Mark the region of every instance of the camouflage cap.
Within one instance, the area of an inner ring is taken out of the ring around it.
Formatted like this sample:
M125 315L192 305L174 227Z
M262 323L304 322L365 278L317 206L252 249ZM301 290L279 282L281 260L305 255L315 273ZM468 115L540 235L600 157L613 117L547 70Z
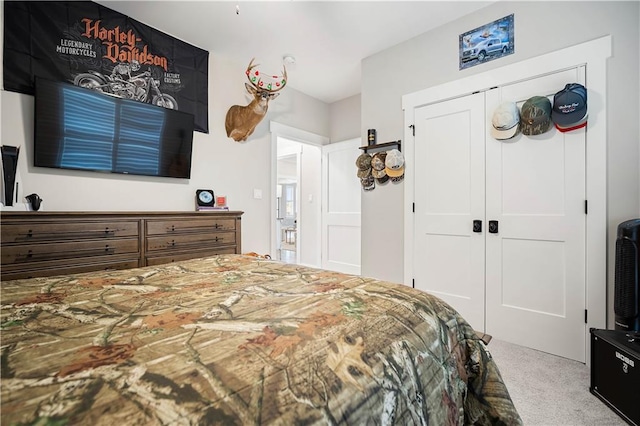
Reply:
M368 191L373 190L375 187L375 180L372 175L367 176L369 177L364 177L360 179L363 190Z
M387 176L386 170L383 168L382 170L378 170L374 168L372 168L372 173L373 177L377 179L381 179L386 176Z
M390 177L391 181L395 183L400 182L404 179L404 174L402 174L398 176L392 176Z
M520 116L520 128L523 135L539 135L544 133L550 129L551 125L551 112L552 108L550 100L546 97L542 96L535 96L528 99L522 106Z
M377 179L379 183L384 183L388 178L385 169L385 164L386 152L379 152L373 155L371 163L372 169L372 175Z
M382 184L386 183L390 179L388 175L382 171L385 174L380 177L376 177L375 179L377 183Z
M358 170L357 175L360 178L366 178L372 175L372 169L370 168L368 168L364 170L360 169Z
M383 171L385 168L385 161L387 154L386 152L379 152L375 154L374 155L371 161L371 167L375 170L379 171Z
M359 170L366 170L370 168L371 166L371 162L372 158L370 154L366 153L362 153L356 160L356 164Z

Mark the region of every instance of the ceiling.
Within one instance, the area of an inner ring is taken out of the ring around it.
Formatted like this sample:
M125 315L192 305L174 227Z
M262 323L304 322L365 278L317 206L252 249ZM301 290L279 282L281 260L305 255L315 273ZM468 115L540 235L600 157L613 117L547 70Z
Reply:
M98 0L96 2L207 51L213 56L227 57L235 62L246 64L255 56L261 72L278 75L282 71L283 57L289 55L295 57L295 63L287 66L288 86L326 103L331 103L360 93L361 60L369 56L489 5L495 1L250 1L169 1L163 0L113 1Z

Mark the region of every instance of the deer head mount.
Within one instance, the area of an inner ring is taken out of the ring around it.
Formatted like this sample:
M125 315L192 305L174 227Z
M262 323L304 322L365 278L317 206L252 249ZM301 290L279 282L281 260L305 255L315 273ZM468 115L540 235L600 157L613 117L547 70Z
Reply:
M253 132L255 128L264 117L268 109L269 100L276 98L279 94L278 92L286 85L287 79L286 67L283 66L283 76L268 76L274 81L268 83L263 81L259 71L254 69L259 65L253 65L254 57L247 68L246 73L249 83L245 83L246 90L255 98L248 105L244 106L235 105L229 108L226 116L225 125L227 136L233 139L237 142L246 140Z

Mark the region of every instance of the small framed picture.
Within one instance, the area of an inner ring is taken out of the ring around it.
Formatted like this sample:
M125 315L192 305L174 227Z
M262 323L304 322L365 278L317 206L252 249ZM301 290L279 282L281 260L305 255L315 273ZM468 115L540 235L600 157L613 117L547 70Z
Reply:
M217 196L216 199L216 203L217 207L226 207L227 203L227 197L225 196Z
M512 14L472 30L459 35L459 70L469 68L508 55L513 54L515 50L514 33L514 14Z

